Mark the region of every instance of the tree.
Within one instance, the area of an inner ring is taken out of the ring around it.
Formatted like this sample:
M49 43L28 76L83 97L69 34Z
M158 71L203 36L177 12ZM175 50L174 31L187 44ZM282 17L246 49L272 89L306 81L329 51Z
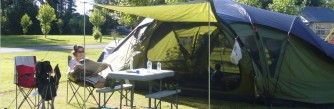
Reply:
M329 0L331 1L327 1L324 5L324 6L329 8L334 9L334 0Z
M276 12L285 13L283 14L297 15L303 7L305 7L307 0L305 0L300 4L302 5L295 5L299 2L296 0L273 0L273 3L268 4L268 9Z
M59 32L59 34L62 34L63 32L63 27L64 23L62 19L58 19L57 23Z
M47 3L46 3L42 5L38 13L37 19L40 21L42 33L45 35L45 38L47 38L46 35L48 34L51 29L51 25L50 27L52 20L53 22L56 18L56 15L54 9Z
M332 0L307 0L308 4L307 2L307 6L318 7L324 6L326 3L327 2L334 1Z
M28 29L28 27L32 25L32 20L31 22L30 18L26 12L22 17L21 19L21 23L23 30L23 34L26 34Z
M116 0L109 3L120 6L144 6L155 5L164 4L168 2L169 3L174 3L184 1L191 1L189 0L135 0L117 1ZM129 15L124 13L116 12L116 10L113 14L113 18L118 20L118 23L121 25L127 26L133 28L137 25L142 18L137 16L131 15ZM102 1L100 0L95 0L96 3L100 3L97 1Z
M185 2L189 0L165 0L165 3L170 4L168 3L172 3Z
M1 8L3 13L2 14L7 20L5 25L1 25L2 27L3 34L8 34L12 35L19 34L23 34L22 29L18 29L21 28L22 28L21 21L22 16L26 13L30 16L37 16L38 11L38 7L33 0L14 0L16 1L10 0L0 0L2 1L1 3L2 7ZM40 34L40 26L36 17L31 17L30 20L32 20L32 24L33 23L29 28L28 32L26 33L33 34Z
M74 18L73 17L74 12L76 11L75 7L76 7L74 0L66 0L66 3L64 0L62 3L62 8L64 12L64 15L62 17L64 22L63 31L64 29L64 34L70 34L72 33L71 29L73 29L69 26L71 26L70 23L70 19Z
M4 30L3 29L6 25L7 24L7 20L6 16L1 15L0 19L1 21L1 26L0 24L1 28L0 26L1 30L1 32L2 34ZM2 14L2 13L1 12L1 14Z
M102 16L98 9L94 9L94 11L89 18L89 21L94 25L93 32L93 36L94 34L94 33L98 32L101 33L100 30L100 26L104 24L106 19L104 18L106 17ZM96 39L94 40L96 40L100 38L100 42L102 42L102 35L98 36L93 37Z
M94 26L93 29L93 34L92 34L94 38L94 39L98 40L96 39L100 38L100 43L102 38L102 33L99 31L101 31L99 27Z
M234 0L237 2L251 6L257 7L258 8L262 8L262 2L261 2L258 0Z
M77 31L79 31L78 28L79 30L78 24L79 26L78 20L80 20L76 17L72 17L69 21L68 26L69 24L70 30L71 32L69 33L74 34L80 33Z

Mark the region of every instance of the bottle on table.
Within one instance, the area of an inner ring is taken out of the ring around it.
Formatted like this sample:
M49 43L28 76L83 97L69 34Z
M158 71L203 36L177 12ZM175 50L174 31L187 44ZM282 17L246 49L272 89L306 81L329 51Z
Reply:
M147 69L149 73L151 72L152 68L152 63L150 59L151 58L148 58L147 65Z
M131 57L130 60L130 67L129 65L131 71L132 69L133 71L133 57Z
M161 70L161 65L160 60L159 58L157 65L157 72L160 72Z

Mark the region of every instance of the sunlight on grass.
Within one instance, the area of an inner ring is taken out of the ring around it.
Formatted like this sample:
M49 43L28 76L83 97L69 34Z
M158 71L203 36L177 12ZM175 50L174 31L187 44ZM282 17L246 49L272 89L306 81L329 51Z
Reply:
M72 55L70 50L63 50L59 51L42 51L34 52L16 53L0 54L0 74L1 72L0 81L0 109L7 108L11 109L15 108L15 100L14 102L15 94L15 84L13 84L14 76L14 56L36 56L38 61L50 61L53 67L54 65L59 64L62 76L60 82L60 83L55 102L55 109L70 109L79 108L75 99L72 100L69 104L66 102L67 98L67 80L66 82L67 74L67 56ZM219 100L211 100L211 108L214 109L290 109L296 109L296 107L281 107L277 106L270 108L270 106L259 104ZM179 109L208 109L208 99L194 96L179 96ZM143 109L147 108L148 104L148 100L143 96L149 92L145 91L135 90L135 101L134 103L137 109ZM86 55L89 59L96 60L102 51L104 49L86 49ZM115 93L113 97L108 101L107 107L119 107L119 93ZM97 104L95 103L93 98L90 98L86 104L86 108L97 108ZM64 38L65 42L53 43L54 44L67 45L65 44L73 45L74 41L66 43L66 41L71 40L76 40L77 38L72 39L70 38ZM166 109L170 108L169 101L163 101L162 105L162 109ZM15 45L11 43L18 43L20 42L4 42L11 46ZM24 102L22 108L29 108L28 104ZM18 103L23 99L22 95L19 95ZM216 54L214 59L218 60L220 56ZM94 92L94 96L98 99L98 94ZM83 89L79 90L80 94L84 93ZM21 46L29 46L29 44L21 44ZM125 106L122 108L128 109L131 107ZM54 40L51 35L50 39ZM20 39L14 39L18 41ZM3 39L1 42L4 43ZM66 37L65 35L61 37ZM10 106L11 102L13 104ZM69 92L70 94L73 92ZM31 95L28 96L32 97ZM125 104L125 102L122 103Z
M13 83L14 74L13 76L14 68L14 56L36 56L38 61L42 60L51 62L52 66L59 64L62 76L60 83L59 90L58 88L55 104L56 109L66 108L70 109L74 108L78 108L77 102L74 98L70 104L66 104L66 84L67 60L67 56L70 55L70 50L66 50L62 51L51 51L31 52L11 54L1 54L0 61L1 59L0 68L0 72L3 74L0 77L0 88L1 86L0 93L1 98L0 101L0 108L7 108L13 102L15 95L15 86ZM148 106L148 100L143 95L148 93L145 91L135 91L135 102L136 108L143 108ZM103 49L86 49L86 56L90 59L94 60L98 58L102 50ZM115 93L111 100L107 104L108 107L119 107L119 93ZM97 104L95 103L93 98L90 98L87 103L86 108L97 108ZM180 104L178 108L185 109L193 109L194 107L184 105ZM165 108L169 108L170 104L166 102L163 102L162 107ZM29 105L25 102L22 107L28 107ZM10 108L15 108L15 100L14 102ZM94 92L94 96L98 99L98 94ZM21 94L19 97L19 103L22 98ZM179 97L181 102L184 97ZM128 109L130 106L125 106L124 108ZM80 93L83 94L83 90L80 90ZM200 101L206 101L204 98Z

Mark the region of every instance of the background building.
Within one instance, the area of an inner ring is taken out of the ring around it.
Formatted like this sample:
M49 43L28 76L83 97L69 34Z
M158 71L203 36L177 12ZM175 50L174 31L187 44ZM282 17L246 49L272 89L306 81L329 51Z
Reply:
M329 33L334 27L334 10L330 9L331 8L319 7L306 7L301 11L300 15L304 23L305 23L319 36L323 39L326 38L326 37Z

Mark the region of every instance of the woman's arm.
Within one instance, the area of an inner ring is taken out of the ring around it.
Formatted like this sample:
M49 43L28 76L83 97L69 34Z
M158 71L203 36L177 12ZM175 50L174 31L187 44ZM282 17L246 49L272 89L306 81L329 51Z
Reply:
M69 62L69 66L68 64L69 68L69 72L71 72L75 70L76 69L76 65L78 65L78 62L74 59L76 58L72 58Z

